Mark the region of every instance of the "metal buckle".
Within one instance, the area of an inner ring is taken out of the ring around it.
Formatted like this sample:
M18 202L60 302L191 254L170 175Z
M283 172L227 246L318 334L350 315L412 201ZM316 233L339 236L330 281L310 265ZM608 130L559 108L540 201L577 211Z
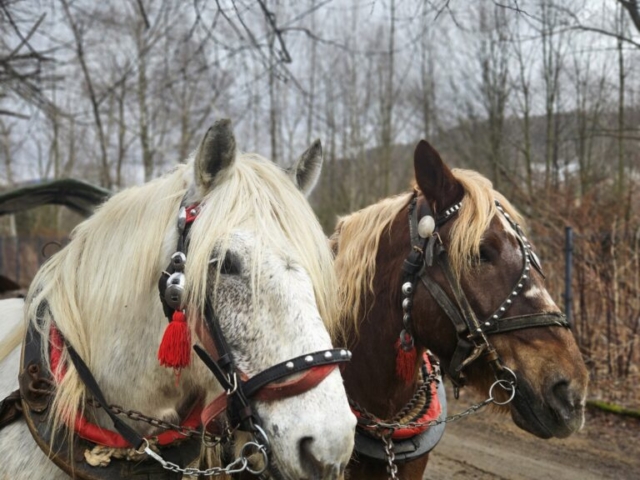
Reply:
M227 395L231 395L235 393L237 391L238 387L238 380L236 372L230 373L227 377L228 382L232 385L232 388L231 388L226 391Z

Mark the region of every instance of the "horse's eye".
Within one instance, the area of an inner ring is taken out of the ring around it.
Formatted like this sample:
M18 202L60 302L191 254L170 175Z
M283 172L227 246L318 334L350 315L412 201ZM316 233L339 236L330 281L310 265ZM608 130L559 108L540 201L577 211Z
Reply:
M490 263L491 261L489 250L487 248L481 247L480 250L479 255L479 259L481 263Z
M220 274L227 275L236 275L240 273L240 267L238 259L231 253L227 252L221 264L221 258L213 258L210 262L212 266L219 268Z

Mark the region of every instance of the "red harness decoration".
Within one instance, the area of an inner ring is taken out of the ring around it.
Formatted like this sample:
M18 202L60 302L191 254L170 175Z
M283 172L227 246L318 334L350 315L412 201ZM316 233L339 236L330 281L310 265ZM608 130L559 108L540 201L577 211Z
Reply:
M408 350L404 349L399 338L396 342L395 347L397 351L396 362L396 374L408 385L414 380L417 361L417 351L414 345ZM404 332L408 338L407 343L412 340L410 335L406 331Z
M118 433L89 422L83 414L78 414L75 422L74 429L75 433L80 437L90 442L112 448L130 448L133 446L128 442ZM66 365L60 362L64 343L62 336L56 327L52 325L50 331L50 356L51 368L55 380L59 383L66 373ZM167 430L157 435L153 435L145 438L149 439L153 439L161 446L167 446L178 440L185 438L183 433L176 430ZM186 428L197 428L200 423L200 417L202 410L201 406L195 406L181 425Z
M417 423L424 424L437 419L440 415L442 411L442 407L438 398L437 391L437 386L436 382L431 382L429 386L430 394L430 403L423 415L416 419L412 419L410 423ZM401 440L414 437L426 431L429 427L425 425L414 427L401 427L394 430L391 437L394 440ZM373 433L377 432L378 429L376 425L359 424L358 427ZM433 368L429 360L428 356L425 351L423 358L428 372L431 373ZM358 419L369 420L363 413L352 407L352 411ZM373 421L383 423L391 423L374 417Z

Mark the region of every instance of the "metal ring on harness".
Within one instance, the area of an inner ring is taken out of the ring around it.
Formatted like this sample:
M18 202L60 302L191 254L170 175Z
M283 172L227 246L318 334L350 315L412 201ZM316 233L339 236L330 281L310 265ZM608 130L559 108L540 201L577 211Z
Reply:
M491 386L489 390L489 397L494 404L500 406L506 405L510 403L514 398L516 393L516 389L515 385L506 380L502 379L497 379ZM504 389L511 392L509 397L505 402L500 402L496 401L493 392L494 388L499 385Z
M244 444L239 455L247 461L246 471L256 476L260 475L265 472L268 467L269 463L267 448L266 446L254 441L251 441ZM259 452L262 456L264 462L261 468L254 470L250 465L248 458L253 454L248 451L248 448L254 448L258 451L253 453L255 453Z

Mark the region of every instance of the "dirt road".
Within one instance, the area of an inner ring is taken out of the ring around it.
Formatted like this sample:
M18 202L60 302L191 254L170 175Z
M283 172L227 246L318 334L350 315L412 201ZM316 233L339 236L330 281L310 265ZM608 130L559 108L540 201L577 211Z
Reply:
M640 421L592 411L588 411L585 429L566 439L540 440L518 429L508 416L498 415L485 411L447 426L443 439L431 455L425 476L427 480L498 479L521 480L541 480L546 479L563 480L640 479ZM456 403L451 401L449 407L453 412L458 410Z

